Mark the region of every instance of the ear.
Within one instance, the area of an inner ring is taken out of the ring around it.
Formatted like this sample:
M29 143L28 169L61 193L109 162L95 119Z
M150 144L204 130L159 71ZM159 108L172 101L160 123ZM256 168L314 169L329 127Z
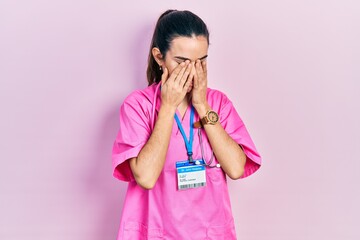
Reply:
M153 49L152 47L152 54L155 60L158 64L160 66L162 66L164 63L163 55L161 53L159 49L159 48L154 47Z

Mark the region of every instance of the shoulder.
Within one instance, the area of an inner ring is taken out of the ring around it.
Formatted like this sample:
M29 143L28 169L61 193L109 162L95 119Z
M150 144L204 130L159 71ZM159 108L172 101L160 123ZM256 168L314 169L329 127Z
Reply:
M120 118L124 118L128 117L136 119L150 119L152 115L153 109L154 99L156 91L156 86L158 85L152 85L145 88L146 89L136 90L130 93L125 99L121 105L120 110Z
M153 100L154 98L156 85L153 85L149 86L144 89L136 90L130 93L125 99L122 105L129 105L134 107L137 106L147 107L148 106L152 106Z
M207 91L207 98L208 102L212 107L221 108L230 103L232 102L229 99L226 94L221 91L214 89L208 88Z

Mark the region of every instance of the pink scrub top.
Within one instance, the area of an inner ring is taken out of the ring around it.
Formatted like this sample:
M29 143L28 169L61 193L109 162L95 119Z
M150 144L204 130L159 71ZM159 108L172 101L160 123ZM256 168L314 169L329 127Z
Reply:
M206 239L223 240L234 240L236 236L226 177L221 168L206 168L206 186L202 187L179 191L177 185L176 162L187 160L187 153L184 140L174 119L169 146L164 167L153 189L145 190L137 184L130 168L128 159L138 156L139 152L150 137L161 103L160 84L153 84L145 89L133 92L126 98L120 109L120 128L113 147L112 158L114 171L113 175L120 180L129 182L124 204L118 236L117 240L143 240L147 239L186 240L201 240ZM209 105L219 114L220 122L225 130L243 149L247 157L243 178L252 174L261 166L261 158L242 121L230 100L220 91L208 89L207 98ZM199 143L198 129L194 130L193 159L201 159L201 151ZM212 152L205 131L201 129L202 133L204 152L207 161L209 161ZM188 137L190 125L190 106L181 122ZM195 111L195 121L199 121L199 117ZM213 163L218 163L215 157Z

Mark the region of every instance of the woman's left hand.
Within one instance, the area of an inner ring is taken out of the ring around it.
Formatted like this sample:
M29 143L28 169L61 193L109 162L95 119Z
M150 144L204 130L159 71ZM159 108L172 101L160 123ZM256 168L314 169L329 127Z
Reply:
M199 115L203 115L208 109L209 108L206 97L207 89L207 70L206 61L202 61L198 60L195 62L195 66L192 70L197 72L194 75L192 94L192 103L194 107L197 111Z

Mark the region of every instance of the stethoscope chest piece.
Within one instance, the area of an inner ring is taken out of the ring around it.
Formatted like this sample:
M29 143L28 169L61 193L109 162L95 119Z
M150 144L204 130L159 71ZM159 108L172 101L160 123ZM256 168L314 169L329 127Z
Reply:
M194 163L196 164L194 165L201 165L206 166L212 168L217 167L215 168L219 168L222 166L218 163L215 165L207 164L205 161L205 164L203 164L198 160L197 159Z

